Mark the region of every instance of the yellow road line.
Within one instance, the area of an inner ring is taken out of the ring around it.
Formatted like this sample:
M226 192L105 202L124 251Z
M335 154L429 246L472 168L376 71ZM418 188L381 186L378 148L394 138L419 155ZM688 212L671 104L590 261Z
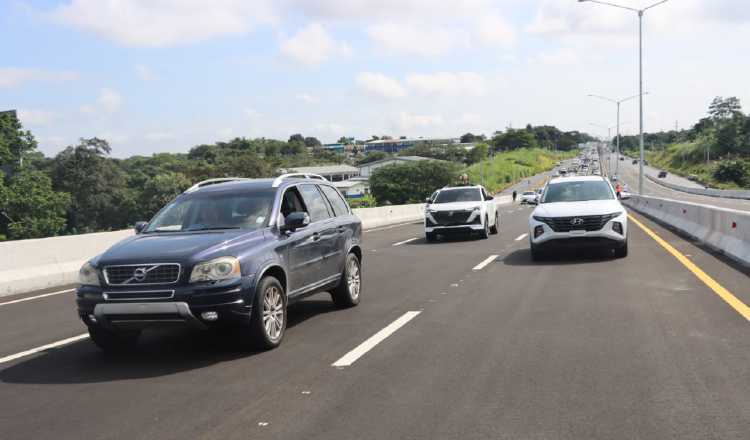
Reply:
M696 265L690 260L645 225L629 214L628 217L646 233L671 254L708 287L748 321L750 321L750 308Z

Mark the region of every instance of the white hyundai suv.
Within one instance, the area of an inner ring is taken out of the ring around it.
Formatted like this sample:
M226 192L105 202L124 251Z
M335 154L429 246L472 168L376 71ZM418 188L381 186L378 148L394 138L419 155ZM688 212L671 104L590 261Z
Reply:
M628 253L627 230L627 214L617 197L610 183L600 176L578 176L572 178L552 179L547 185L538 205L531 214L529 221L529 235L532 258L536 260L544 256L547 250L555 247L562 248L568 247L595 246L614 250L615 256L619 258L626 257Z
M460 187L447 187L440 190L429 199L425 211L425 237L428 242L435 241L438 235L478 232L482 238L487 238L489 234L497 234L499 226L499 214L493 199L482 186L464 186Z

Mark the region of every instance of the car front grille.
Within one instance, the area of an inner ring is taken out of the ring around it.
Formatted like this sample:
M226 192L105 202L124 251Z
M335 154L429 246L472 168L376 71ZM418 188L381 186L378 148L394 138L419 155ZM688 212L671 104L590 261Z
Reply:
M104 292L104 298L107 300L119 301L120 300L154 300L169 299L174 297L174 291L172 290L157 291L147 290L142 290L138 291L112 291Z
M104 267L104 273L105 279L108 285L140 285L171 284L176 283L179 279L181 267L178 263L161 263L159 264L121 265Z
M438 225L443 226L462 225L467 223L469 218L473 212L469 211L465 211L439 211L431 214L433 218L434 218Z
M558 217L536 217L537 220L546 224L555 232L569 232L574 230L597 231L602 229L607 222L619 215L619 213L613 213L613 214L586 216Z

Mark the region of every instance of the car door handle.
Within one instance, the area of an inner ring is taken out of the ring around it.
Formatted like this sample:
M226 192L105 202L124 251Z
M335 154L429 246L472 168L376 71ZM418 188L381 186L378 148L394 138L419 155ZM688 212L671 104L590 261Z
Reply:
M317 232L316 232L312 234L312 237L313 241L318 241L320 238L320 234Z

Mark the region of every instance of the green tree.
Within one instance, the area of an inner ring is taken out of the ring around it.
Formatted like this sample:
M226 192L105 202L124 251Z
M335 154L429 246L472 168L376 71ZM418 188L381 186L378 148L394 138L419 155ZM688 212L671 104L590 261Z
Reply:
M168 203L191 186L192 182L184 175L180 173L167 172L163 172L149 179L144 183L142 192L139 197L139 220L148 220L159 210Z
M472 164L477 163L487 158L489 149L488 145L484 143L480 143L475 145L475 146L469 153L467 157L467 163Z
M14 112L0 112L0 167L4 167L14 169L18 167L21 159L28 153L36 149L37 144L31 132L23 129L22 125L16 116Z
M744 162L739 160L727 160L719 162L713 173L713 177L718 181L723 182L732 182L742 187L750 184L750 172Z
M491 141L492 146L496 150L506 151L524 148L530 149L538 146L535 136L531 131L524 129L517 130L509 128L503 133L498 134L493 137Z
M381 204L395 204L420 203L437 189L456 182L460 167L453 163L441 161L419 161L404 164L390 165L378 168L374 171L369 180L372 193L376 200Z
M0 171L0 235L13 239L39 238L58 234L63 231L66 223L65 213L70 203L70 194L53 191L50 178L44 173L36 170L25 169L11 176L6 187L4 174Z

